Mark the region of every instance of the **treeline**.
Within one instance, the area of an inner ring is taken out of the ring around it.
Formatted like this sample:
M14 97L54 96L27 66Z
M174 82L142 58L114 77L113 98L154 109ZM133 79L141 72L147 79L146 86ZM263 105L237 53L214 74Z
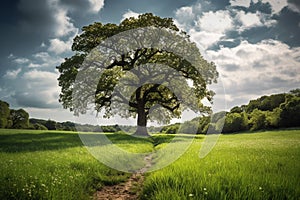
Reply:
M136 130L136 126L120 125L101 125L80 124L68 121L64 122L57 122L53 120L49 119L47 120L41 119L29 118L29 114L23 109L16 110L10 109L8 103L0 100L0 128L17 129L24 129L47 130L54 130L71 131L94 132L105 132L110 133L122 131L132 133ZM152 126L148 128L150 132L158 132L161 128Z
M180 133L190 133L205 134L209 131L211 133L217 132L230 133L245 131L253 131L265 129L270 129L294 127L300 127L300 89L290 90L289 93L276 94L268 96L263 96L255 100L251 100L247 105L238 106L234 107L228 112L223 111L215 114L211 117L205 116L195 118L191 121L187 121L182 124L178 123L162 127L149 127L147 131L154 133L158 132L171 134ZM29 114L23 109L14 110L9 108L9 103L0 100L0 128L23 129L52 130L74 131L93 132L115 132L124 131L130 133L135 132L137 126L121 125L101 125L78 124L69 121L65 122L57 122L53 120L33 119L29 119Z
M231 109L230 112L222 112L214 114L211 118L206 116L194 118L193 120L185 122L182 124L174 124L164 127L160 132L172 134L179 132L180 133L189 133L206 134L209 128L210 133L218 132L227 133L231 133L245 131L253 131L266 129L270 129L294 127L300 127L300 89L296 89L291 91L288 93L276 94L268 96L263 96L255 100L251 100L247 105L237 106Z
M12 109L9 108L9 104L6 102L0 100L0 128L5 128L24 129L29 128L29 114L23 109L16 110Z

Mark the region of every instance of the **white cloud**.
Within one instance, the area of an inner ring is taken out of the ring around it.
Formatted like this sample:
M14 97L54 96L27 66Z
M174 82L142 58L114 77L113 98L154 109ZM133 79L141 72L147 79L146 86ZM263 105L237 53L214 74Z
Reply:
M213 44L219 41L225 35L220 33L216 33L203 31L196 31L195 29L191 29L189 32L189 34L191 38L191 40L197 44L198 46L199 47L204 50L206 49Z
M193 11L193 7L191 6L189 7L182 7L177 10L176 10L175 14L175 18L174 22L179 28L184 29L189 27L191 23L193 23L195 19L195 13ZM201 5L200 8L201 10Z
M198 17L198 19L196 22L196 26L195 26L188 31L188 33L191 37L192 40L198 44L201 48L206 49L213 44L217 42L223 37L225 36L226 31L230 30L234 27L233 24L233 20L228 11L220 10L221 11L213 12L211 11L203 13L202 17Z
M233 22L231 17L229 11L220 10L216 12L214 12L210 11L202 14L204 15L198 19L197 24L202 31L224 34L226 31L232 29L233 25Z
M24 64L29 62L29 59L25 58L17 58L13 60L15 63L20 64Z
M33 57L43 62L47 62L51 57L48 52L39 52L35 54L34 53Z
M14 70L10 70L6 71L5 76L4 74L4 78L12 79L16 79L18 75L21 71L21 68Z
M7 58L10 59L16 58L15 57L11 52Z
M136 18L141 14L136 12L129 10L127 12L122 15L122 17L121 21L125 20L124 19L132 17Z
M21 106L27 107L48 108L55 108L60 107L59 102L58 104L59 89L57 81L58 73L45 71L35 69L25 72L19 81L22 86L21 90L16 89L15 95L13 95L17 102Z
M223 77L223 82L228 95L231 95L227 98L233 101L239 99L248 99L255 98L261 95L266 94L285 91L291 88L296 88L300 83L299 64L300 66L300 48L291 48L287 45L279 41L273 40L265 40L254 45L244 40L239 46L232 48L222 48L216 52L211 50L207 52L211 59L217 64L219 73ZM234 103L231 104L233 107Z
M37 70L35 69L24 73L23 77L27 80L40 82L42 80L53 82L57 82L56 79L58 75L56 73L45 71Z
M251 0L230 0L231 7L232 6L238 6L249 7L250 5Z
M97 13L103 8L104 4L104 0L88 0L90 4L90 10L95 13Z
M36 68L36 67L53 69L53 68L61 63L64 59L58 56L51 55L47 52L39 52L33 55L33 59L31 59L29 64L27 65L29 69L30 68Z
M260 20L260 18L258 12L256 13L246 13L243 11L239 11L237 15L237 17L240 21L241 23L242 21L242 27L246 27L247 28L255 26L261 26L262 24Z
M68 35L68 34L77 32L78 30L71 21L71 18L67 15L68 13L68 9L65 8L60 5L58 0L48 0L49 7L53 10L54 18L56 26L55 29L55 36L60 37Z
M73 40L66 41L66 42L61 40L57 38L53 39L50 39L50 45L48 49L50 52L54 52L56 54L60 54L65 52L69 52L71 51L72 41Z
M269 3L271 5L273 13L277 13L281 11L285 6L288 6L288 4L287 0L262 0L263 3ZM251 0L230 0L231 7L232 6L238 6L249 7L251 2ZM255 3L256 3L260 0L252 0L254 4Z
M270 3L270 5L272 6L272 10L275 14L276 13L280 12L283 8L287 6L288 4L287 0L262 0L263 3ZM257 0L254 2L259 1Z
M267 15L263 14L262 13L257 11L256 13L245 13L245 11L239 10L241 11L236 11L236 13L235 20L241 23L241 25L236 25L238 30L241 32L247 29L249 29L255 27L264 26L269 27L274 25L278 22L275 20L269 19L268 20Z

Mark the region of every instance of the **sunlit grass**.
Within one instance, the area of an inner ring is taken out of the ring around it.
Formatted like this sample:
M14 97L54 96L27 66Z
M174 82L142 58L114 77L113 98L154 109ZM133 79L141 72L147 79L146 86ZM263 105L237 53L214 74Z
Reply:
M112 185L126 180L130 176L128 174L111 169L102 164L91 155L83 145L77 133L72 132L52 131L13 130L8 130L0 129L0 199L89 199L94 192L105 185ZM127 144L131 142L126 136L119 136L111 139L122 144ZM138 150L143 150L142 145L138 145ZM149 145L145 144L145 149L149 149ZM133 146L130 150L134 151Z
M297 199L300 195L300 130L290 130L288 131L275 131L228 135L222 135L214 149L203 159L198 158L204 136L200 135L196 136L189 149L176 161L167 167L157 171L147 174L141 198L146 199L253 199ZM72 132L54 131L8 130L0 129L0 199L90 199L95 191L106 185L112 185L126 180L130 175L107 167L94 158L84 146L77 133ZM174 139L174 135L162 135L157 134L150 138L134 138L125 134L120 133L116 134L105 134L117 146L129 152L140 153L148 153L166 148L170 141L175 141L170 151L177 150L175 145L182 145L189 140L190 135L180 135ZM152 162L164 164L159 158L154 156ZM127 163L133 165L136 163Z
M217 144L210 154L206 157L202 159L199 158L199 152L203 139L196 139L186 153L179 159L171 165L163 169L148 175L145 184L142 199L237 199L298 199L300 195L300 130L296 131L275 131L250 134L222 135Z

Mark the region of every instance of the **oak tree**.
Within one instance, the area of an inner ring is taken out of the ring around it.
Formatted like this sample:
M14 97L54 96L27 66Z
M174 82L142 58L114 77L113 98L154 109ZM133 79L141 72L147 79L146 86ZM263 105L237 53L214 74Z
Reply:
M61 88L60 101L65 108L69 108L75 115L84 114L87 109L86 103L82 103L74 104L74 97L82 96L79 98L83 100L89 98L89 94L84 89L88 90L89 84L85 84L84 81L78 83L78 74L87 69L84 64L91 53L96 49L96 53L98 57L106 57L104 69L99 76L90 77L89 79L96 79L97 87L94 93L94 109L98 112L105 111L104 116L109 117L113 115L118 114L122 117L137 117L137 123L138 127L135 134L140 135L148 135L146 127L148 121L152 116L156 116L160 120L168 122L172 118L180 116L183 110L190 109L196 112L210 112L209 108L203 105L200 101L205 97L211 102L214 93L207 88L207 85L217 81L218 74L214 63L206 61L201 55L195 43L191 42L188 35L184 32L179 30L171 18L162 18L148 13L143 14L136 18L132 17L124 20L119 24L103 24L99 22L86 26L82 28L82 33L74 38L74 42L72 46L74 53L72 57L66 59L61 65L57 67L60 73L58 80ZM115 44L111 44L110 48L113 49L106 52L101 50L108 47L102 44L109 38L114 36L135 29L139 30L132 33L132 40L138 44L142 42L147 43L156 42L160 42L160 46L147 46L136 48L131 48L127 51L121 51L120 56L112 55L111 52L117 52L116 49L126 46L126 37L120 39ZM136 89L128 91L130 95L125 99L123 92L116 92L116 87L123 84L134 85ZM143 27L152 27L164 30L158 34L150 29L146 31L141 31ZM129 105L127 106L119 106L117 114L113 108L113 101ZM175 47L182 52L171 51L163 46L170 44L171 48ZM168 31L175 33L171 43L164 40L169 40L168 35ZM193 62L179 55L184 54L193 58ZM180 91L185 99L185 103L181 98L176 91ZM145 81L149 76L158 82ZM162 66L169 66L171 70L165 70ZM167 85L162 82L169 82L173 84ZM178 74L185 80L178 79ZM93 60L94 65L100 62ZM152 109L158 106L162 109ZM78 92L75 91L76 88L81 90ZM93 75L96 73L91 73L88 75Z

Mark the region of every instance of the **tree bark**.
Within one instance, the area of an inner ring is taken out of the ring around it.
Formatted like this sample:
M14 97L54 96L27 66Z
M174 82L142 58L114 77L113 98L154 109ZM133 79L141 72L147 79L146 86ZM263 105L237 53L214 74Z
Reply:
M147 116L145 110L145 106L141 101L139 104L138 102L138 107L137 114L138 112L137 123L137 129L135 133L134 132L134 136L147 137L149 136L147 129Z

